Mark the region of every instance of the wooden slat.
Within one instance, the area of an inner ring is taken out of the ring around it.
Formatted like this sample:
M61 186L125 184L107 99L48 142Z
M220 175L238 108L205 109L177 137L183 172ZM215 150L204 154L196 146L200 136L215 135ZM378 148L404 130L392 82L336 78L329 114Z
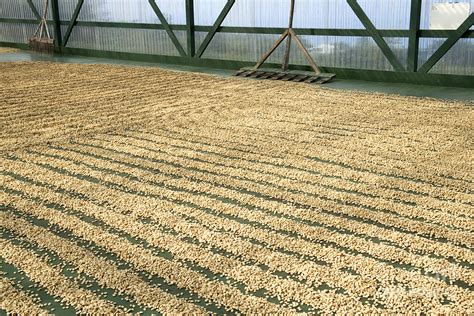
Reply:
M298 76L294 74L286 74L282 79L282 81L289 81Z
M312 76L305 80L305 83L312 83L316 81L319 77L315 76Z
M287 74L285 73L274 73L276 74L269 79L274 80L279 80L285 76Z
M266 72L259 78L263 79L267 79L274 75L274 73L270 72Z
M249 76L252 78L258 78L262 75L266 73L261 71L257 71L255 72L251 75Z
M254 71L245 71L245 72L241 74L241 76L246 77L247 77L254 73Z
M296 77L292 79L292 81L297 82L301 82L307 79L309 77L306 75L297 75Z
M330 74L312 75L308 73L289 72L285 72L264 70L259 70L249 69L243 68L235 73L235 76L246 77L251 78L266 79L288 81L298 82L313 83L322 84L327 82L334 78L336 74Z

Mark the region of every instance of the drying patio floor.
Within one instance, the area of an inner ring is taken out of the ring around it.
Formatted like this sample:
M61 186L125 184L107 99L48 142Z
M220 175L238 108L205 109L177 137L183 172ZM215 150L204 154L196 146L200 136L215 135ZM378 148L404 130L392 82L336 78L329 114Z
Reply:
M474 180L472 175L474 151L474 109L472 103L336 90L303 84L229 78L151 68L104 65L80 65L39 62L0 63L0 159L1 163L0 240L0 308L8 312L73 314L78 313L245 313L404 312L474 313Z

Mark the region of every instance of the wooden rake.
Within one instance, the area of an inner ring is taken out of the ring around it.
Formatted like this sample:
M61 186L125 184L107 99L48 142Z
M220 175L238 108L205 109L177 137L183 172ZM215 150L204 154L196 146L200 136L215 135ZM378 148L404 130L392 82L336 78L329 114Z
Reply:
M293 25L295 4L295 0L291 0L290 6L289 25L285 31L269 50L264 54L254 67L249 67L243 68L236 72L235 76L256 78L277 80L303 82L310 83L317 83L322 84L327 82L334 78L336 74L322 73L294 30ZM294 40L298 48L302 53L308 63L313 70L313 72L291 71L288 70L292 40ZM282 65L281 71L273 69L259 69L265 62L285 40L286 38L286 47Z
M41 18L40 23L37 28L32 38L29 39L29 45L30 49L36 52L43 53L52 54L54 51L54 41L51 37L49 31L46 19L47 17L48 8L49 4L49 0L44 0L44 7L43 14Z

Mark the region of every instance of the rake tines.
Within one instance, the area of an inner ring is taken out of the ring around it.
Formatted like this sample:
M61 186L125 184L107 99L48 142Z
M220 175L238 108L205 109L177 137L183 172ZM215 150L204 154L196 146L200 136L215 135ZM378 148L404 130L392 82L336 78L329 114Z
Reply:
M45 39L47 38L41 39L35 38L31 38L29 41L29 48L34 51L40 53L49 54L53 54L54 52L54 40L50 39Z
M335 74L323 73L317 74L310 72L281 71L269 69L260 69L256 70L252 68L243 68L234 74L235 76L251 78L265 79L286 81L301 82L310 83L323 84L329 81L336 76Z

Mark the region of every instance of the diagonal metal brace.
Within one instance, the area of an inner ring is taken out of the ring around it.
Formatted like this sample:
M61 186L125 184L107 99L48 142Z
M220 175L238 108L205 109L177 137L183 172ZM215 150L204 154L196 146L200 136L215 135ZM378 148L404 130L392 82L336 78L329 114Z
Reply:
M26 0L31 10L35 16L38 20L41 20L41 16L38 11L34 4L33 5L32 0Z
M66 32L63 39L63 45L65 48L67 44L73 29L76 24L78 16L82 8L84 1L85 0L78 0L77 4L70 21Z
M446 39L446 40L427 61L420 67L419 72L423 73L427 73L455 44L470 28L474 23L474 13L471 13L469 17L457 28L453 34Z
M227 16L229 12L235 3L235 0L228 0L227 3L216 20L211 29L200 46L196 54L197 57L201 57L207 48L214 37L216 33L221 26L223 22Z
M399 61L393 52L378 31L374 25L370 20L358 3L357 0L347 0L348 5L349 4L353 11L367 30L373 39L382 51L385 56L390 63L393 67L395 71L406 71L403 65Z
M159 8L155 1L156 0L149 0L149 2L152 8L159 19L161 23L171 40L181 56L185 57L187 55L185 51L174 33L171 28L162 12Z

